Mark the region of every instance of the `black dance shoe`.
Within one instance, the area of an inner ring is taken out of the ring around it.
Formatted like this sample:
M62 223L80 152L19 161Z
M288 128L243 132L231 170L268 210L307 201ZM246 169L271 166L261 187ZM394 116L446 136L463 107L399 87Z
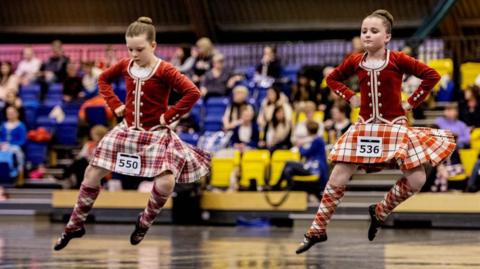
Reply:
M140 243L144 238L148 230L148 228L145 228L141 227L140 222L141 215L139 215L136 222L135 226L135 230L132 233L130 237L130 242L132 245L136 245Z
M379 228L381 227L382 223L376 216L375 210L376 206L375 204L369 206L369 213L371 220L368 232L368 237L369 241L373 241Z
M61 237L59 237L54 247L54 251L58 251L66 247L71 239L76 238L78 238L82 237L85 233L85 228L82 227L81 229L71 232L63 232L61 235Z
M327 236L326 233L324 233L322 234L309 237L306 233L304 236L304 238L299 247L297 248L296 253L296 254L300 254L308 250L314 245L317 243L326 241L327 240Z

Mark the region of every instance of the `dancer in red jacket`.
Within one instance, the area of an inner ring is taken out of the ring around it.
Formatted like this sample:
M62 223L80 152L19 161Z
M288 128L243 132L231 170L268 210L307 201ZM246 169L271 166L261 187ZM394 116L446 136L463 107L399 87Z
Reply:
M99 193L101 179L111 171L128 175L154 178L154 186L146 208L138 217L135 227L130 239L132 245L136 245L141 241L173 190L175 183L186 183L193 182L209 173L210 157L207 153L182 142L174 132L167 125L179 119L190 110L200 97L200 91L193 83L168 63L156 57L154 53L156 47L155 36L155 29L150 18L141 17L127 28L126 35L126 43L131 58L122 60L102 73L99 79L100 93L117 116L123 116L124 120L113 129L99 142L93 158L87 168L77 201L69 221L53 249L58 250L64 248L72 238L80 237L85 234L84 223ZM125 79L127 93L124 105L114 93L111 84L118 76ZM169 108L167 102L172 88L183 96L175 105Z
M418 106L428 95L440 78L439 74L433 69L401 52L391 51L386 48L386 44L390 41L393 22L393 17L387 10L377 10L363 20L361 28L361 39L366 53L352 54L327 77L327 85L353 107L360 107L359 121L350 128L335 144L329 156L330 160L335 164L326 187L317 213L313 222L296 252L298 254L306 251L315 244L327 240L326 226L344 194L346 185L355 170L362 168L367 171L377 171L386 167L402 169L403 175L379 203L369 207L371 222L368 234L369 241L373 240L379 227L396 206L419 191L427 179L423 165L427 163L437 165L450 155L455 147L453 136L450 132L436 129L407 127L406 112ZM404 74L412 74L422 79L422 83L406 102L402 102L401 97L402 78ZM355 74L359 77L360 97L341 82Z

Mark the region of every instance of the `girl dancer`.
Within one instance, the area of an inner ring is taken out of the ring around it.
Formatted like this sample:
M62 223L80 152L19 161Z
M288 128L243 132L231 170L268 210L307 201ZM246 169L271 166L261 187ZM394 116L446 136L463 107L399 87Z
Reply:
M455 145L452 133L442 130L423 128L407 127L406 112L420 105L440 78L438 73L424 64L402 53L386 49L386 44L390 41L393 18L387 10L377 10L363 20L361 28L361 38L365 53L357 53L350 56L328 76L327 83L330 88L354 107L360 106L359 122L352 126L335 144L329 156L330 160L335 164L326 187L316 216L296 252L298 254L306 251L315 244L327 240L326 226L344 194L345 186L354 172L359 167L373 172L386 167L396 167L402 170L404 176L398 180L382 201L369 207L371 222L368 234L369 241L373 240L379 227L396 206L419 191L425 182L426 176L423 166L426 162L437 166L454 150ZM401 83L404 74L411 74L422 79L422 83L406 102L401 101ZM355 74L359 77L360 97L341 82Z
M101 94L118 117L123 115L124 119L99 142L93 158L85 172L85 177L79 192L78 200L74 208L69 221L54 247L55 251L63 249L72 238L81 237L85 234L84 223L100 191L100 180L111 171L136 176L154 178L154 186L146 208L138 217L135 228L129 240L133 246L141 241L173 190L175 183L186 183L195 181L209 172L209 154L183 143L167 125L176 120L189 111L200 97L200 92L196 86L170 64L156 57L154 53L156 47L155 36L155 29L150 18L141 16L138 20L130 24L126 32L126 44L131 58L122 60L102 73L98 81ZM122 104L118 97L114 94L111 84L118 76L125 79L127 91L126 103ZM168 108L167 103L172 88L183 97L173 106Z

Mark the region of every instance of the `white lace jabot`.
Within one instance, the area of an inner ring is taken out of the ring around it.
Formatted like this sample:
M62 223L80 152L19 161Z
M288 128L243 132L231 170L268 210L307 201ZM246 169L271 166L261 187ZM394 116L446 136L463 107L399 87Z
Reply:
M130 72L135 76L141 79L148 77L151 73L153 69L153 67L141 67L133 65L130 68Z
M363 66L364 66L371 69L376 69L384 65L385 61L386 60L369 59L371 60L366 60L363 62Z

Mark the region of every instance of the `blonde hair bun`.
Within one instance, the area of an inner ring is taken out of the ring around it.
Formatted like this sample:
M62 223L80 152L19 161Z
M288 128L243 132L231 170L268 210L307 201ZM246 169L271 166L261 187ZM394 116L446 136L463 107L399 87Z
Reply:
M393 28L394 20L394 19L392 15L389 11L382 9L377 9L379 10L375 10L372 14L373 15L381 16L385 18L390 24Z
M143 17L139 17L137 20L137 22L148 24L152 24L153 22L151 18L150 17L142 16Z

